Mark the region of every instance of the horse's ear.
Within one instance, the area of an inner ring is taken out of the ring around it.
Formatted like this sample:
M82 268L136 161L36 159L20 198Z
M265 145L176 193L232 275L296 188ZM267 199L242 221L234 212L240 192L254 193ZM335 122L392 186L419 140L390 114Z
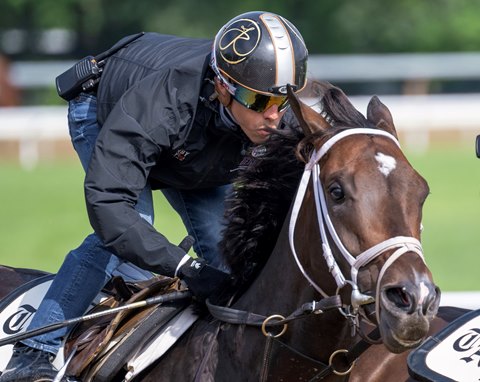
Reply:
M288 85L287 88L288 99L293 111L299 122L302 129L306 136L310 135L319 131L324 131L329 128L331 128L331 126L320 114L316 112L310 107L301 101L299 99L295 93L290 85Z
M386 131L390 133L398 139L397 133L394 125L392 116L388 108L381 102L377 96L373 96L370 101L367 107L367 119L371 122L378 128Z

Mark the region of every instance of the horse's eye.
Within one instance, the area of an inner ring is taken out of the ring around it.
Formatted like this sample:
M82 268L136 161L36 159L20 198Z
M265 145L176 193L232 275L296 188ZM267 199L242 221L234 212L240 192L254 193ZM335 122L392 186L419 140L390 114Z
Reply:
M344 192L342 188L339 184L336 183L329 187L329 190L328 190L333 200L338 202L343 200L345 196Z

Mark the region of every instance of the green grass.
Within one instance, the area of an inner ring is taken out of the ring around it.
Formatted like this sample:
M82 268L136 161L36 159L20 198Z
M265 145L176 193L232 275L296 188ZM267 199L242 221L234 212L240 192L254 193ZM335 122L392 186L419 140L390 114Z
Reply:
M443 290L480 290L480 284L478 280L478 271L480 263L480 160L475 157L473 146L461 148L436 147L421 155L413 153L407 154L412 164L428 181L431 193L424 206L423 217L424 230L422 236L422 241L427 261L433 273L435 280Z
M43 164L31 171L23 170L14 164L0 164L0 197L2 202L0 209L0 264L40 269L55 272L68 251L79 245L85 236L91 231L86 214L83 196L83 171L77 162L71 160L60 163ZM480 286L477 280L480 267L480 240L478 220L480 216L480 160L476 159L471 147L459 148L434 148L423 154L412 152L407 154L412 164L429 182L431 193L425 205L423 222L424 226L423 243L427 261L437 282L443 290L479 290ZM156 228L176 244L186 235L184 228L175 212L169 207L159 192L155 192Z
M0 164L0 177L2 181L0 189L2 204L0 208L0 264L39 269L55 272L68 251L78 246L88 234L92 232L86 213L83 190L83 171L79 163L72 161L38 166L33 170L23 170L14 164ZM156 227L174 243L179 243L186 233L178 215L164 200L161 192L155 192Z

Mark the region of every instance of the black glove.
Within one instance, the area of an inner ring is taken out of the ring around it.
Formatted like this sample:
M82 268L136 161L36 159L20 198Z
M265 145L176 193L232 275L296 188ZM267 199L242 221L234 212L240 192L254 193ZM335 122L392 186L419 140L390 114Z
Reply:
M230 279L230 275L216 268L207 265L203 259L197 258L191 258L179 268L177 275L186 283L189 289L197 300L201 302L205 301L209 297L219 292L226 287Z

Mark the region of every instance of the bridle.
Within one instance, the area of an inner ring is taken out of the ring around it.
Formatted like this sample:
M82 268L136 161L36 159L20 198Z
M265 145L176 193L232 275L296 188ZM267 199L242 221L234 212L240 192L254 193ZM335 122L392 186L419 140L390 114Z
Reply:
M408 252L414 252L424 261L421 243L415 237L398 236L390 238L375 245L356 256L352 255L345 247L337 233L330 217L327 206L325 195L320 176L320 161L327 152L339 141L348 136L361 134L366 135L374 135L387 137L400 147L398 140L391 134L385 131L371 128L353 128L339 132L324 143L319 150L315 150L304 170L292 209L289 227L289 243L298 268L314 289L318 291L324 298L329 296L312 278L304 268L296 252L294 237L296 223L311 177L313 185L316 210L322 243L323 256L330 272L335 280L338 290L350 284L352 288L351 299L351 306L355 316L362 305L369 304L379 300L381 281L386 271L399 257ZM360 293L357 283L357 277L359 269L368 264L384 253L396 249L388 258L381 269L378 277L375 297ZM350 266L350 279L346 278L342 272L333 253L327 234L327 230L335 247ZM380 322L379 311L379 306L377 302L376 307L377 322Z
M346 137L358 134L383 136L391 140L400 148L398 140L386 131L369 128L353 128L339 132L324 143L319 150L314 151L305 167L292 208L288 233L291 252L302 275L323 298L319 301L306 303L286 317L276 314L269 317L225 306L216 305L207 300L206 303L211 315L220 321L232 324L262 327L262 332L267 339L264 352L261 381L266 380L269 367L269 360L272 354L272 344L284 333L289 322L315 314L320 314L333 309L338 309L350 322L352 338L357 331L363 339L349 350L341 349L333 352L327 365L317 361L315 377L311 381L321 380L332 372L338 375L347 375L352 369L357 358L372 344L381 340L378 328L372 331L374 339L368 338L359 329L359 315L361 306L379 301L381 280L389 267L406 252L414 252L424 261L421 243L415 237L398 236L387 239L354 256L345 247L335 229L329 214L320 175L320 160L337 142ZM304 268L296 251L294 238L296 222L312 177L317 218L321 237L323 256L330 272L335 280L337 287L336 294L329 296L313 279ZM361 293L357 284L357 276L360 268L368 264L384 253L394 250L387 259L379 272L375 297ZM350 266L350 279L344 276L333 253L331 243ZM352 286L350 306L344 305L338 291L348 284ZM338 354L344 356L349 366L347 370L340 372L333 365L333 360ZM282 327L280 334L273 335L266 327ZM376 303L377 324L380 322L379 311L380 304ZM290 354L296 354L306 359L301 353L293 349ZM331 240L327 235L327 230Z

